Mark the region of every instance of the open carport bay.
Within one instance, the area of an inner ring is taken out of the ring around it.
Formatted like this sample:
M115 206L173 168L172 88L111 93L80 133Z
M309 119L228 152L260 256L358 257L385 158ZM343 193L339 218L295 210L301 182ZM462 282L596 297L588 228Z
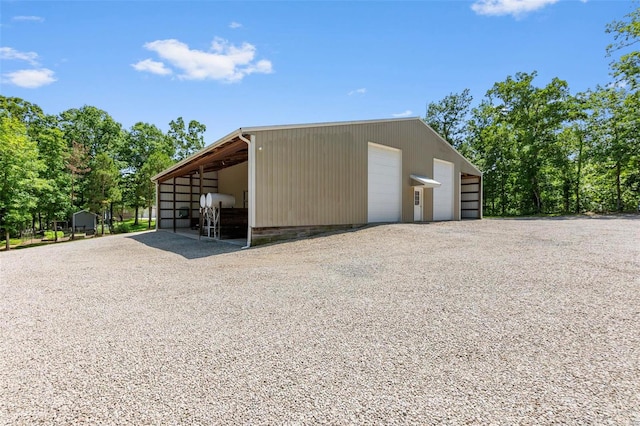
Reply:
M383 225L340 234L244 250L220 243L194 240L163 232L108 237L9 252L0 254L0 423L15 424L86 422L132 424L201 423L357 423L634 424L640 421L640 217L622 217L479 221Z

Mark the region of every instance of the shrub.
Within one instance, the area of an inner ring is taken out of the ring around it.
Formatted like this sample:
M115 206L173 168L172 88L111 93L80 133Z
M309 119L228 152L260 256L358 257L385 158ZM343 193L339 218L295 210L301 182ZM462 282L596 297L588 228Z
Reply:
M128 222L119 222L114 225L113 229L114 233L118 234L121 233L127 233L131 232L131 228Z

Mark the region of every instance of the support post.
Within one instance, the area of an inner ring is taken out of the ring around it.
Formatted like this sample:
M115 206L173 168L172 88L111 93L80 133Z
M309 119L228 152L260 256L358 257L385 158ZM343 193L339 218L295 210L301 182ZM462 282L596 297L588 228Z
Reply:
M217 225L217 239L221 239L221 215L222 205L222 201L220 201L218 207L218 213L217 218L218 216Z
M189 228L191 227L190 223L191 223L192 214L193 210L193 173L189 173L189 209L188 214L189 224Z
M203 194L203 189L204 169L204 165L200 165L199 168L199 194L198 201ZM205 209L201 207L199 211L200 211L199 226L198 233L199 231L199 237L200 239L201 234L202 236L204 223L203 217Z
M157 230L161 228L160 222L161 220L161 208L160 210L161 203L161 199L160 188L161 184L157 180L156 182L156 220L155 229Z

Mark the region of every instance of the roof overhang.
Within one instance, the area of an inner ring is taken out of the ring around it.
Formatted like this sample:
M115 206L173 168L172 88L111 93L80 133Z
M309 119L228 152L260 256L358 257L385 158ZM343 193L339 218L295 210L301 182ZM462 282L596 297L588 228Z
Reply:
M413 179L421 184L416 186L419 186L429 188L435 188L441 186L441 183L437 181L424 176L416 175L413 174L409 176Z
M241 138L242 134L242 130L237 130L187 158L175 164L162 172L151 178L152 181L162 182L169 179L180 176L185 176L199 171L202 166L203 172L216 171L246 161L248 157L248 146Z

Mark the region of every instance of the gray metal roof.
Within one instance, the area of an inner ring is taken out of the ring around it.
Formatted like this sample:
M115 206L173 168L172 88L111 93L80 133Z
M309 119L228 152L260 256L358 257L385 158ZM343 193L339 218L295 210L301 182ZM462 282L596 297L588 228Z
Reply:
M324 127L348 125L370 124L390 122L422 120L418 117L412 117L406 118L379 119L348 121L328 122L308 123L281 125L258 126L254 127L243 127L239 129L244 133L248 133L262 131L283 130L288 129L309 128Z

